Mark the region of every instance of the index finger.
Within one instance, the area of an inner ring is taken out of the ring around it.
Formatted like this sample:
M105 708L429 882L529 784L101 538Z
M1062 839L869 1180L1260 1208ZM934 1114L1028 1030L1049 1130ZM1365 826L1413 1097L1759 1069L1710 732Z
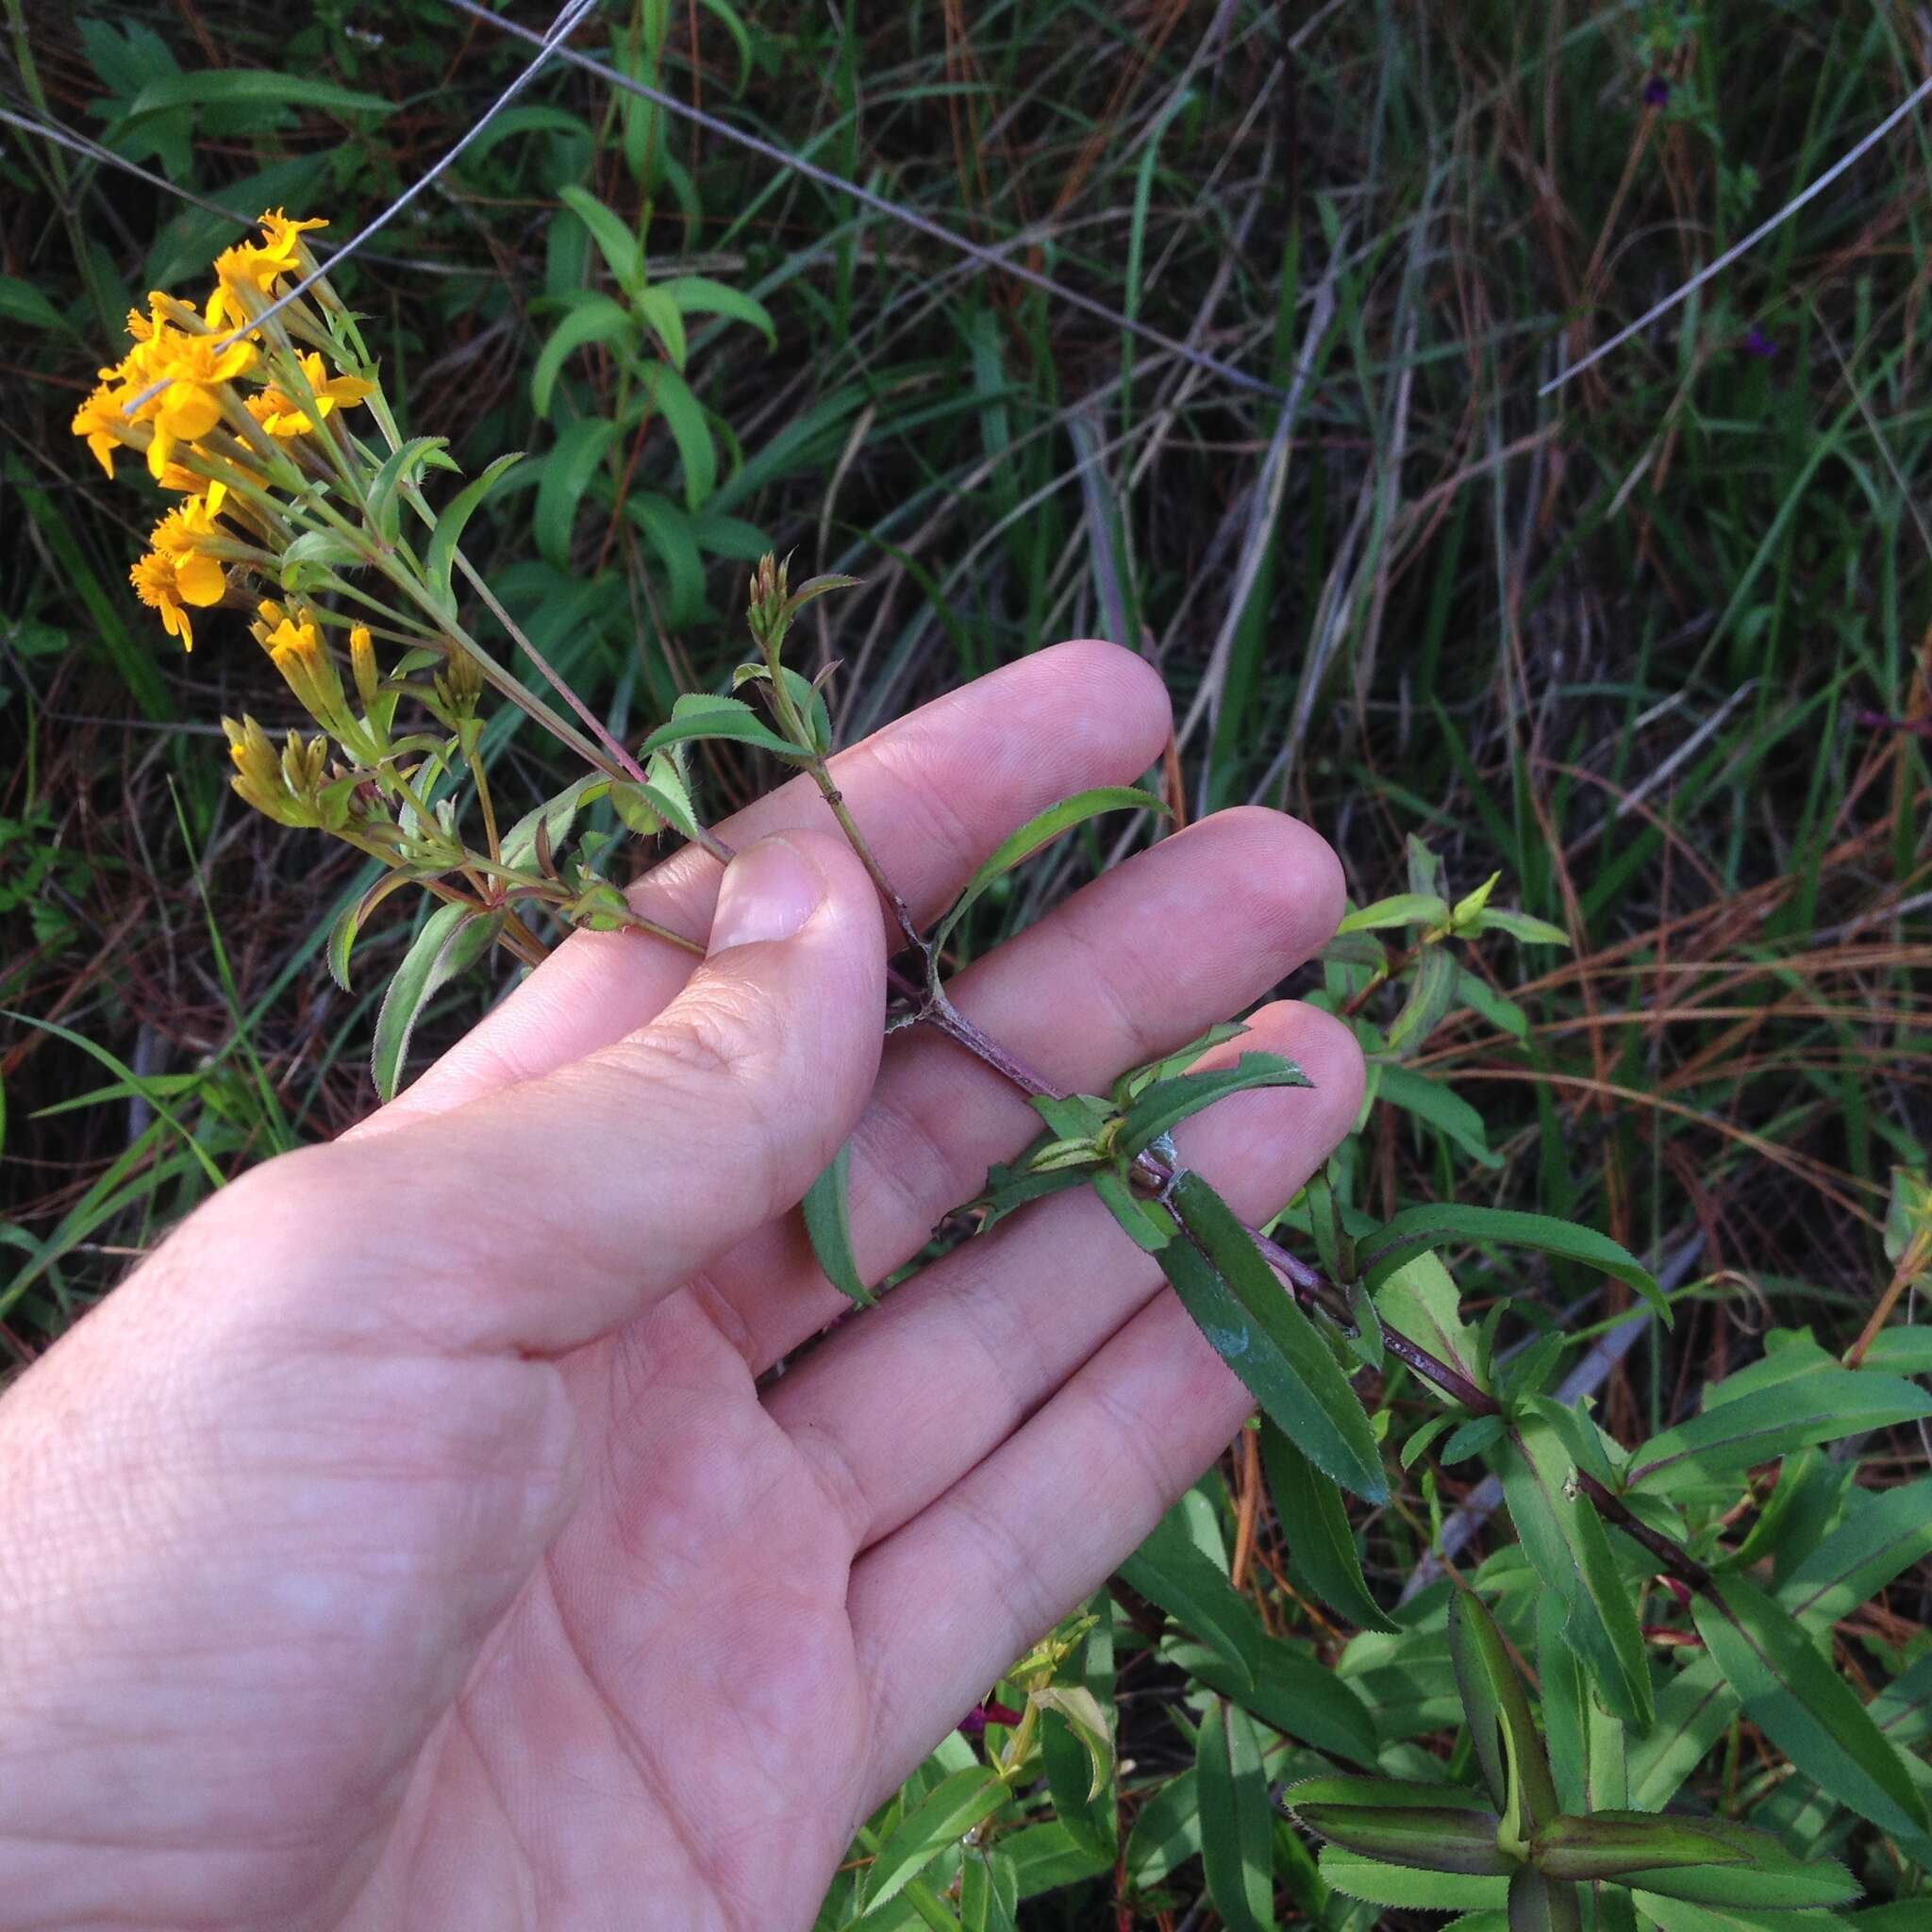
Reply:
M921 922L941 910L977 866L1013 827L1075 791L1135 779L1159 757L1171 724L1167 694L1158 674L1136 655L1108 643L1084 640L1052 646L942 696L836 756L830 763L841 794L885 871ZM377 1130L454 1107L570 1063L650 1024L680 989L696 962L671 945L634 932L575 933L505 1001L394 1101L353 1131ZM723 867L699 848L687 845L629 889L633 908L665 925L699 938L708 930ZM810 777L802 773L714 828L733 849L778 830L838 828Z

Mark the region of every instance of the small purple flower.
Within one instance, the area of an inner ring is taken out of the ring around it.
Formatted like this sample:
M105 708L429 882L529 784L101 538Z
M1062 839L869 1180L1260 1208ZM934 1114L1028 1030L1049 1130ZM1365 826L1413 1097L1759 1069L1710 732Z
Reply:
M996 1702L989 1701L971 1710L956 1728L968 1739L981 1737L990 1722L1010 1727L1020 1724L1022 1713Z
M1671 82L1661 75L1652 75L1646 81L1642 90L1642 100L1647 107L1659 109L1669 104L1671 92Z
M1774 359L1779 352L1777 343L1759 327L1754 325L1746 333L1740 345L1744 353L1767 360Z

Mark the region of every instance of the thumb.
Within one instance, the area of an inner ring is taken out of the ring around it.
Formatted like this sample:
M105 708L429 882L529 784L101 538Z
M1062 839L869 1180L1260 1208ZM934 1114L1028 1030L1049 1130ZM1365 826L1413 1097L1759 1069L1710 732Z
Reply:
M831 835L791 830L745 848L724 872L706 960L668 1007L640 1031L539 1078L381 1137L333 1146L335 1200L408 1197L387 1238L408 1242L409 1309L458 1345L551 1352L575 1347L631 1317L764 1223L795 1206L855 1125L874 1082L882 1040L886 957L879 894L851 849Z

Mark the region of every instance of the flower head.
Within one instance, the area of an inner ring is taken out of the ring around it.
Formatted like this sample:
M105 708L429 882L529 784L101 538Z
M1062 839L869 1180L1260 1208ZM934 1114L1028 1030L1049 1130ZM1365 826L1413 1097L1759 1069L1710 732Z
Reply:
M130 569L130 580L142 602L159 610L166 633L179 637L185 649L192 651L192 629L186 607L207 608L220 602L225 591L225 575L217 559L190 554L185 562L158 548L142 557Z
M346 375L329 376L319 353L311 351L300 357L301 371L315 397L317 413L325 419L339 406L353 407L361 404L376 386L369 380ZM273 385L245 400L249 412L269 434L284 440L310 432L314 425L305 407Z
M223 420L225 386L252 367L258 355L254 345L242 340L221 347L216 337L185 335L170 330L165 340L158 330L155 340L154 378L167 383L153 401L155 432L147 453L150 472L159 480L175 441L192 441L212 430Z

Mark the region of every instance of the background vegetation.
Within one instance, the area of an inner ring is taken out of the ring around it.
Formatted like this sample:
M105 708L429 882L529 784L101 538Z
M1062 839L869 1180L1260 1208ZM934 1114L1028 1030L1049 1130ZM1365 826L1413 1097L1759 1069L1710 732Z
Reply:
M1701 1388L1794 1327L1841 1350L1900 1273L1883 1240L1894 1169L1924 1171L1932 539L1921 503L1931 448L1925 124L1914 116L1709 288L1549 398L1538 387L1694 273L1835 160L1925 76L1923 25L1907 6L1262 5L1198 0L804 7L612 1L576 39L582 50L1273 387L1255 391L575 67L554 67L338 283L361 308L409 429L450 436L466 471L508 448L534 451L468 529L465 547L570 679L633 736L738 660L746 561L770 546L865 585L811 613L842 738L1058 637L1110 636L1159 665L1177 706L1168 793L1189 816L1252 799L1301 812L1338 844L1358 903L1404 889L1413 836L1442 858L1453 897L1501 869L1507 899L1571 934L1566 955L1484 941L1407 1064L1433 1099L1376 1106L1350 1155L1347 1188L1372 1212L1452 1196L1589 1221L1649 1260L1679 1300L1676 1330L1602 1330L1628 1291L1602 1275L1482 1258L1459 1274L1472 1320L1503 1296L1564 1324L1552 1376L1590 1365L1608 1432L1630 1444L1696 1409ZM0 1347L27 1361L222 1174L340 1128L367 1108L372 998L341 994L317 957L331 914L362 882L354 856L268 825L229 796L217 712L292 723L287 692L236 620L212 616L191 660L136 606L125 575L144 526L133 491L110 491L66 425L148 287L186 287L263 206L336 214L338 241L443 153L527 57L527 46L437 0L324 0L295 16L245 0L61 8L8 0L0 243ZM1152 1638L1143 1596L1101 1600L1122 1739L1118 1857L1036 1793L1012 1837L1031 1926L1240 1924L1191 1800L1201 1687ZM1294 1582L1249 1457L1237 1457L1189 1506L1268 1636L1361 1675L1369 1654ZM736 298L690 315L682 382L634 380L603 254L563 191L582 189L624 220L657 276L705 275ZM1391 1607L1482 1468L1420 1457L1388 1507L1353 1514L1377 1598ZM1921 1659L1925 1575L1911 1569L1837 1627L1839 1667L1864 1688ZM1112 853L1108 832L1068 844L974 913L976 947ZM1285 1821L1258 1851L1279 1916L1348 1924ZM1707 1753L1690 1795L1731 1811L1775 1756L1742 1718ZM1841 1813L1832 1830L1877 1897L1917 1893L1917 1861ZM1858 1480L1888 1489L1924 1475L1927 1447L1909 1427L1869 1439ZM425 1019L419 1047L459 1032L512 969L503 958ZM720 755L706 771L712 817L767 782L754 761ZM562 781L537 741L505 732L494 752L535 794ZM363 939L358 987L408 940L398 918ZM1277 1728L1262 1748L1270 1782L1307 1754ZM1414 1740L1458 1723L1419 1688ZM1402 1428L1427 1407L1412 1385L1383 1405Z

